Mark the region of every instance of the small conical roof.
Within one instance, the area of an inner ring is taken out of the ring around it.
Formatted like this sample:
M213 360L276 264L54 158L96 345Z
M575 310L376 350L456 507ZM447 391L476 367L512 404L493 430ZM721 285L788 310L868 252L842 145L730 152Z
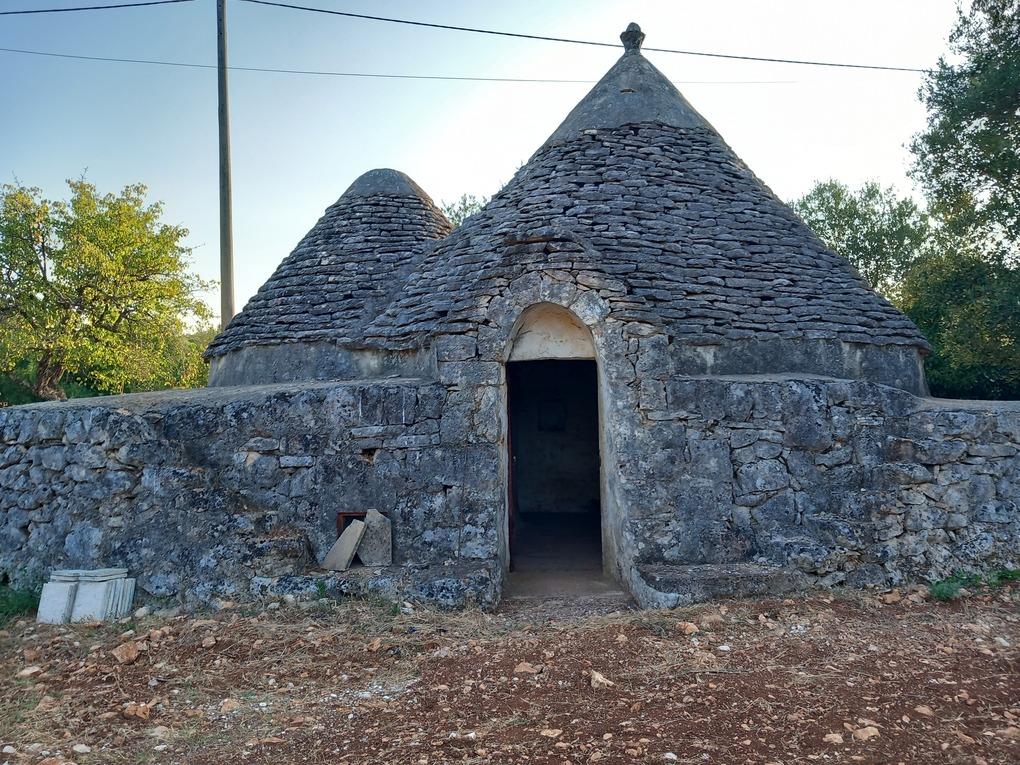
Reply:
M329 340L342 343L360 338L365 326L383 309L427 248L451 230L450 223L429 197L407 174L391 169L375 169L362 174L326 212L243 309L215 339L206 352L207 357L218 356L243 347L288 342Z
M367 329L368 341L384 348L420 348L436 333L467 331L485 322L513 280L541 271L561 280L566 273L579 288L596 290L610 310L609 319L656 325L685 348L700 346L764 347L770 341L852 343L928 350L928 343L909 319L869 287L847 260L828 249L798 216L752 173L705 119L640 52L641 30L633 24L622 36L627 51L505 187L480 211L432 250L408 278L393 302ZM747 352L747 372L782 371L784 358Z

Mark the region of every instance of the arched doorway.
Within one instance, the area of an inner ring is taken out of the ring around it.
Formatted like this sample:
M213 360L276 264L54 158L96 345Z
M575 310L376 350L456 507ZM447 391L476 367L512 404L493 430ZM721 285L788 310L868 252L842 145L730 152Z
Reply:
M598 370L592 333L573 313L557 305L544 303L529 307L518 320L506 366L508 442L508 520L510 563L509 593L520 595L563 595L596 593L612 588L604 574Z

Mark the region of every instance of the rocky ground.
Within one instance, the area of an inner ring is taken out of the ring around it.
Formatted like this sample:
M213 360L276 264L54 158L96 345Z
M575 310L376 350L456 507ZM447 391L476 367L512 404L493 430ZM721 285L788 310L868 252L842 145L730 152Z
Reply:
M280 604L257 610L226 604L217 613L199 615L143 614L116 626L41 627L23 619L0 631L0 763L43 765L110 763L500 763L792 763L797 762L1020 763L1020 587L1015 585L942 603L928 602L920 592L817 594L786 600L733 601L671 611L620 611L519 601L496 614L442 614L386 604L346 603Z

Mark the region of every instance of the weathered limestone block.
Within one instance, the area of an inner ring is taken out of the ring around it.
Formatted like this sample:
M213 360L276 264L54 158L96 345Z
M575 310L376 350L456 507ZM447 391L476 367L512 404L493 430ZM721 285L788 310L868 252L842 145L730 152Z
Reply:
M366 529L366 524L360 520L352 520L338 538L323 560L321 565L325 569L339 571L345 571L350 567Z
M773 491L784 488L789 485L789 476L783 463L774 459L762 459L742 465L737 469L737 484L744 493Z
M978 507L975 516L976 522L992 524L1017 524L1020 520L1020 510L1016 501L989 501Z
M388 566L392 564L392 529L390 520L373 508L367 511L364 521L365 526L364 533L357 548L357 556L365 566Z
M503 370L502 365L494 362L476 361L450 361L439 364L439 376L440 382L446 385L454 385L462 388L475 385L499 385L502 381Z
M936 507L924 506L915 506L910 509L905 517L904 526L906 530L913 532L946 527L948 516L946 511Z
M476 339L468 335L443 335L435 339L434 346L436 350L437 358L440 362L447 361L462 361L474 358L477 354L478 348Z

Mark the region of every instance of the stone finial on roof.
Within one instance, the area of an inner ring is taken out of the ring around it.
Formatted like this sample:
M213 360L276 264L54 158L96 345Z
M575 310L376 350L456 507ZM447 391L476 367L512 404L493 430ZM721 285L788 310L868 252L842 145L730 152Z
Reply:
M638 24L632 22L620 36L620 38L624 45L626 52L631 53L640 51L640 48L645 38L645 35Z
M713 130L711 126L677 90L675 86L639 51L644 37L638 24L631 23L621 35L626 50L616 63L576 106L544 145L565 140L572 140L587 130L612 129L626 124L653 123L682 128Z

